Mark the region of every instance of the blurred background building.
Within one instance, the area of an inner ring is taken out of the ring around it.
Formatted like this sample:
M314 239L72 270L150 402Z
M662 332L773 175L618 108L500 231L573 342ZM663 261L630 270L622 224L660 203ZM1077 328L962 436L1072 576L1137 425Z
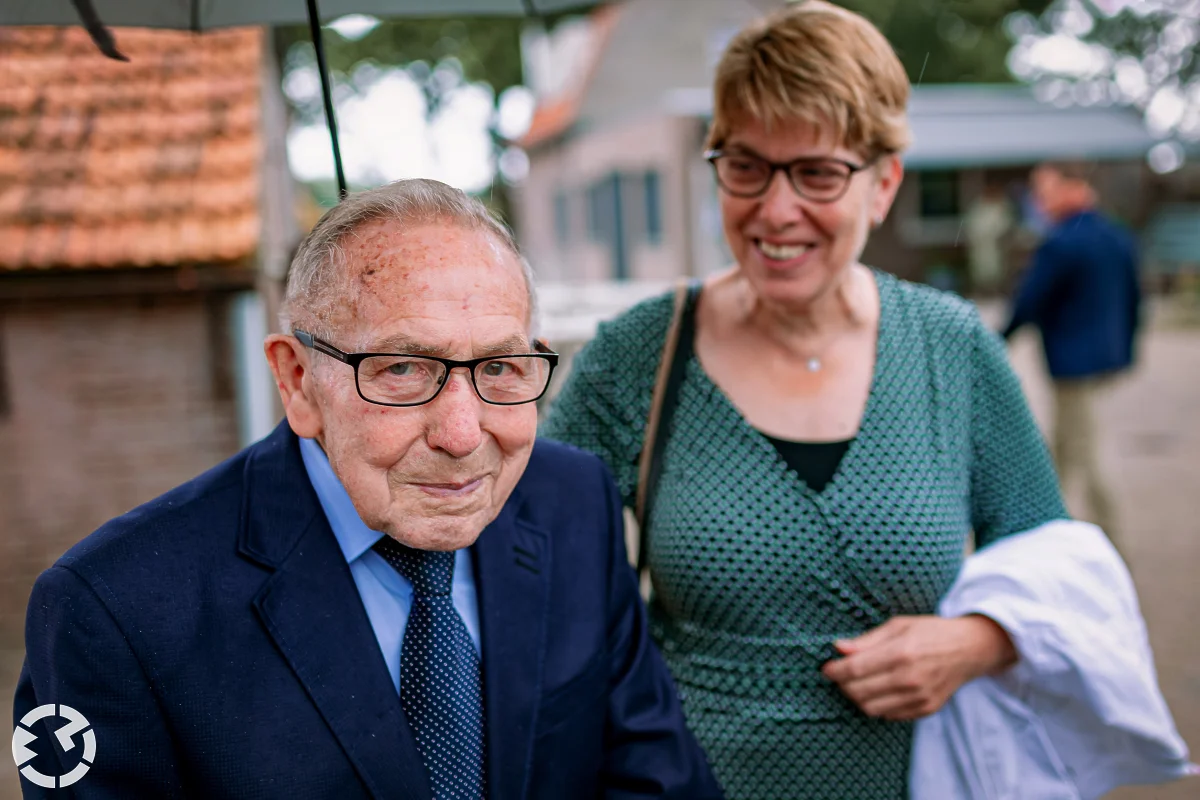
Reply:
M525 37L527 73L539 101L529 130L520 141L529 158L528 174L517 190L515 214L521 239L541 278L548 282L663 281L682 276L704 276L730 263L720 229L716 189L709 166L699 158L712 109L710 86L714 65L729 37L759 12L762 6L716 0L690 0L684 14L678 4L659 0L631 0L540 37ZM1030 168L1047 159L1082 159L1100 162L1096 184L1108 212L1144 233L1150 274L1194 266L1200 247L1200 167L1190 163L1166 176L1155 172L1146 157L1160 142L1133 108L1114 105L1067 105L1039 101L1032 87L1009 84L917 84L909 107L915 142L904 158L908 176L885 227L873 234L863 260L915 281L932 281L961 291L969 288L970 231L964 236L964 221L990 186L1013 211L1011 234L1001 238L1003 287L1009 287L1037 240L1040 222L1029 206L1025 185Z
M33 577L88 531L218 462L236 450L248 432L250 373L259 373L265 324L255 289L264 224L263 35L259 30L224 31L200 38L180 33L121 31L130 65L105 59L80 29L0 29L0 408L0 643L20 648L24 606ZM6 668L20 654L5 650Z

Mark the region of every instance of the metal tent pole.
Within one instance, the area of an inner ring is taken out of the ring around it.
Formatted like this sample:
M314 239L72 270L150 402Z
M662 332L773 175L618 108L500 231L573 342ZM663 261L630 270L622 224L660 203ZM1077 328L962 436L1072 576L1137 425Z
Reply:
M336 119L332 96L332 86L324 46L317 0L306 0L311 37L315 50L321 81L325 115L330 134L339 194L339 200L347 196L347 189L340 149Z

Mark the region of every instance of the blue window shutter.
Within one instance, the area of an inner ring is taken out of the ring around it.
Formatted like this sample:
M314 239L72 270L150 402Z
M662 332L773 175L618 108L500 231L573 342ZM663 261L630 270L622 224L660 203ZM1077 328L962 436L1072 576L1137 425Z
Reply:
M644 211L645 218L644 222L646 239L649 243L658 244L662 239L662 216L660 182L659 173L655 170L651 170L644 173L643 179Z

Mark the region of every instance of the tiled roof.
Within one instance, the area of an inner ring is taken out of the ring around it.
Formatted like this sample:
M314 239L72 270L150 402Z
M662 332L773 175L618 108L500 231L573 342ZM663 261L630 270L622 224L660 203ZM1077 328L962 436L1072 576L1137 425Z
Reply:
M522 147L532 149L567 132L577 121L581 104L591 79L619 17L620 7L616 4L598 6L590 15L592 30L592 42L586 57L580 66L580 74L568 83L568 89L559 96L540 99L535 109L530 126L517 143Z
M1136 111L1124 106L1059 106L1038 100L1034 90L1026 86L948 85L919 87L914 91L909 108L914 140L912 148L905 154L905 163L914 168L1021 165L1052 159L1142 160L1157 141Z
M263 39L261 29L234 29L202 34L115 28L117 45L131 60L125 63L104 58L81 28L0 28L0 270L145 266L238 261L254 253L259 239L259 167L261 158L259 84Z
M536 108L529 129L518 142L524 147L533 148L566 132L576 121L580 104L578 96L559 98L540 104Z

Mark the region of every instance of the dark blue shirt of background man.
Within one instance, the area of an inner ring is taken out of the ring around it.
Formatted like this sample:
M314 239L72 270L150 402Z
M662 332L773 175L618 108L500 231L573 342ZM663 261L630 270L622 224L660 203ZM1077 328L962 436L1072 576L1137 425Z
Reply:
M1134 346L1139 324L1140 294L1136 240L1128 231L1101 214L1087 201L1059 216L1035 254L1014 301L1011 318L1003 333L1006 339L1027 323L1040 328L1049 371L1054 379L1075 379L1117 372L1128 368L1134 360ZM1065 180L1060 173L1049 180Z

